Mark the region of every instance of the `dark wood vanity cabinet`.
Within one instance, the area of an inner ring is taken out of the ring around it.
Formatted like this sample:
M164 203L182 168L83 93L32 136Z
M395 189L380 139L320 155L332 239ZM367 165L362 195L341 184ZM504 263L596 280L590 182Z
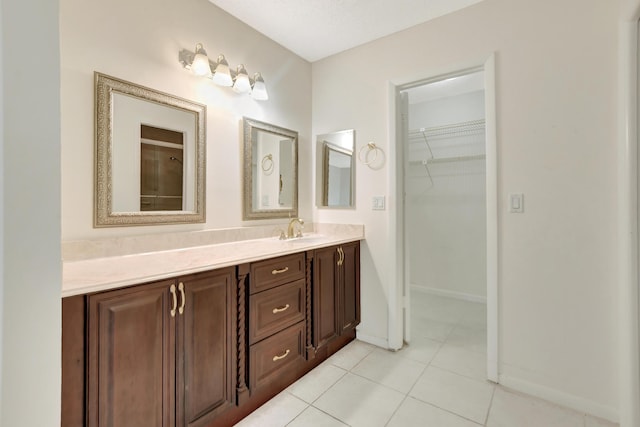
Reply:
M89 295L87 299L88 326L87 345L87 426L131 426L194 427L207 426L221 413L235 405L236 338L236 288L234 268L229 268L156 283Z
M355 338L355 328L360 320L360 276L359 241L347 244L302 252L187 276L113 290L64 298L62 302L63 321L62 342L62 427L142 426L177 427L228 427L234 424Z
M359 242L345 244L316 250L313 254L313 345L317 351L338 337L354 329L360 322L360 269Z

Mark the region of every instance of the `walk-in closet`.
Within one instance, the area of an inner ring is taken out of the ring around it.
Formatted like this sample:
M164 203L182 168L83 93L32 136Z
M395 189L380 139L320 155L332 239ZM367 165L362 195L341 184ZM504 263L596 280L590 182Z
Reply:
M411 346L432 346L438 350L433 363L443 365L454 363L467 366L474 377L486 379L486 264L486 173L485 150L485 108L483 75L482 71L407 89L408 105L405 176L405 222L411 306Z

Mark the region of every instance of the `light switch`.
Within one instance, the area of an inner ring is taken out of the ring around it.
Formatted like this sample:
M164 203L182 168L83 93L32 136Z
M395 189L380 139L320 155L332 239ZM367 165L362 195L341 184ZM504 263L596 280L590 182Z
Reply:
M384 210L385 208L385 196L373 196L372 201L372 209L375 210Z
M509 213L524 213L524 195L521 193L514 193L509 195Z

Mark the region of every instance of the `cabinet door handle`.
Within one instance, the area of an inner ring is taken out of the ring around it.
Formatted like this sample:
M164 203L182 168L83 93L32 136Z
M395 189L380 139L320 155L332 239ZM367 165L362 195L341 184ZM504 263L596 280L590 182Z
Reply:
M184 284L181 282L180 281L178 288L181 294L181 304L179 308L178 307L178 312L179 314L183 314L186 303L186 300L184 288Z
M283 312L290 308L290 306L289 304L285 304L287 305L281 307L275 308L272 311L273 314L277 314L278 313Z
M177 305L177 300L176 287L173 283L170 287L170 292L172 295L172 301L173 303L170 312L171 317L175 317Z
M290 269L287 267L285 267L281 269L275 269L271 271L272 275L275 275L287 272Z
M338 247L337 250L340 258L339 259L337 263L337 265L341 266L343 264L344 260L344 253L341 247Z
M286 358L289 354L290 353L290 349L287 349L282 355L278 356L274 356L272 360L275 362L282 359Z

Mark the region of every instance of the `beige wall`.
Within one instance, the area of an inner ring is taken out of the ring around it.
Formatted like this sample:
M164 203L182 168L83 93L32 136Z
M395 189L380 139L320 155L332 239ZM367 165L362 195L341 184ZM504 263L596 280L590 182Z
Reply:
M486 0L467 9L334 56L313 64L313 135L350 127L356 130L358 148L372 140L390 154L395 144L389 136L389 82L424 78L450 67L496 55L499 229L499 351L501 379L513 385L609 418L617 418L616 225L616 82L618 6L615 2L568 0L549 2L501 0ZM397 196L389 190L389 163L379 171L357 164L356 211L315 210L316 221L364 222L368 237L362 252L362 335L386 340L389 294L396 288L390 267L390 211L371 211L371 196L385 194L390 207ZM507 214L506 199L510 192L524 192L527 212L519 215Z
M241 151L242 135L241 118L245 116L299 131L300 183L299 200L301 217L311 217L311 155L310 150L311 118L310 101L311 65L274 42L241 23L205 0L171 0L160 2L149 0L116 0L105 2L90 2L79 0L62 0L60 15L62 110L62 205L63 213L62 240L90 239L140 234L214 229L255 224L242 221L242 166ZM207 223L194 225L133 227L100 229L93 229L93 183L94 163L93 74L95 70L103 73L202 103L207 104ZM197 42L202 42L211 59L223 52L232 67L244 62L249 73L262 72L269 90L270 99L266 102L256 101L215 85L184 70L178 62L178 51L184 48L194 51Z

